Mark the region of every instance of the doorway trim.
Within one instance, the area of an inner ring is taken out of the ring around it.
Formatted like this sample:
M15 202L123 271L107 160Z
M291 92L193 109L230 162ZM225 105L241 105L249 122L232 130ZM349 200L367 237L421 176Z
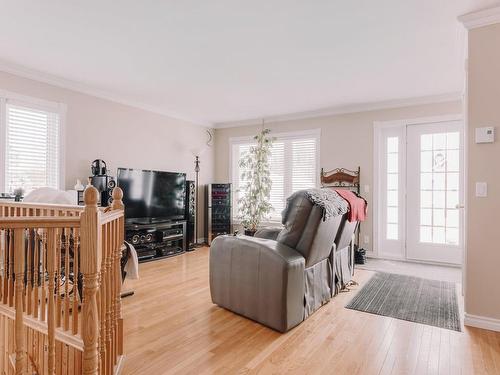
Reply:
M382 180L380 173L381 169L380 163L381 155L381 144L383 137L383 130L390 128L394 128L405 129L402 132L403 139L401 143L404 148L401 152L403 153L403 158L406 159L406 127L410 125L424 125L434 123L456 121L461 121L463 125L464 138L463 151L463 157L464 161L463 166L464 170L463 177L464 199L465 201L467 196L467 139L466 135L467 131L467 124L465 124L463 115L459 114L446 115L387 121L374 121L374 142L373 169L374 173L373 190L373 252L372 256L376 258L414 262L406 259L406 252L401 256L389 256L380 253L380 225L382 217L382 211L379 206L380 204L381 184ZM464 200L463 216L464 217L463 240L463 250L461 268L464 269L465 262L467 251L466 235L467 231L467 206ZM406 196L406 185L402 187L404 196ZM432 262L422 262L429 264L437 264ZM406 221L402 224L406 227Z

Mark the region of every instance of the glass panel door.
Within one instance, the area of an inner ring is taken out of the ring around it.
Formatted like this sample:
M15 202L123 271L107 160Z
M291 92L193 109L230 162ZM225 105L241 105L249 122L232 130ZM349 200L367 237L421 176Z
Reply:
M407 259L458 264L462 263L462 233L463 221L459 207L463 199L462 172L463 168L462 151L462 125L457 122L445 122L436 124L412 125L407 127Z
M405 233L404 229L405 219L404 181L405 161L405 151L404 144L405 128L401 126L397 127L389 127L380 129L376 136L378 145L377 175L379 179L376 183L378 188L380 189L378 207L379 212L376 219L377 228L376 241L378 248L378 255L385 258L399 259L403 259L405 255L404 250Z
M387 138L386 156L387 158L387 172L386 179L387 183L386 232L386 240L399 240L399 193L398 195L399 187L399 137L393 136Z

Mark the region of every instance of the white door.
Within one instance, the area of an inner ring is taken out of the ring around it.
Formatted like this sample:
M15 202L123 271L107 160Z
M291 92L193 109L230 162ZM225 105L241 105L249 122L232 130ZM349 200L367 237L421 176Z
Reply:
M459 121L412 125L408 125L406 135L406 258L414 260L455 264L461 264L463 251L463 217L460 205L463 200L463 127Z

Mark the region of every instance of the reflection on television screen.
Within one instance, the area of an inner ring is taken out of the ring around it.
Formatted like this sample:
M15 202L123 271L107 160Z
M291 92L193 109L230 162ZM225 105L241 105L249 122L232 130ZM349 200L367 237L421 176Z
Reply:
M118 181L118 185L123 191L124 195L123 202L125 206L125 216L128 221L145 219L158 221L161 220L177 220L184 219L185 213L185 197L186 175L182 173L167 172L119 168L117 177Z

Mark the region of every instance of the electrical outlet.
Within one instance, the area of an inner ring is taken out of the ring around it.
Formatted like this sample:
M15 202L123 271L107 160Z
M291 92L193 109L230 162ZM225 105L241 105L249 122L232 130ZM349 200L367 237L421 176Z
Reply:
M370 241L370 237L367 235L365 235L364 238L364 244L369 244Z

